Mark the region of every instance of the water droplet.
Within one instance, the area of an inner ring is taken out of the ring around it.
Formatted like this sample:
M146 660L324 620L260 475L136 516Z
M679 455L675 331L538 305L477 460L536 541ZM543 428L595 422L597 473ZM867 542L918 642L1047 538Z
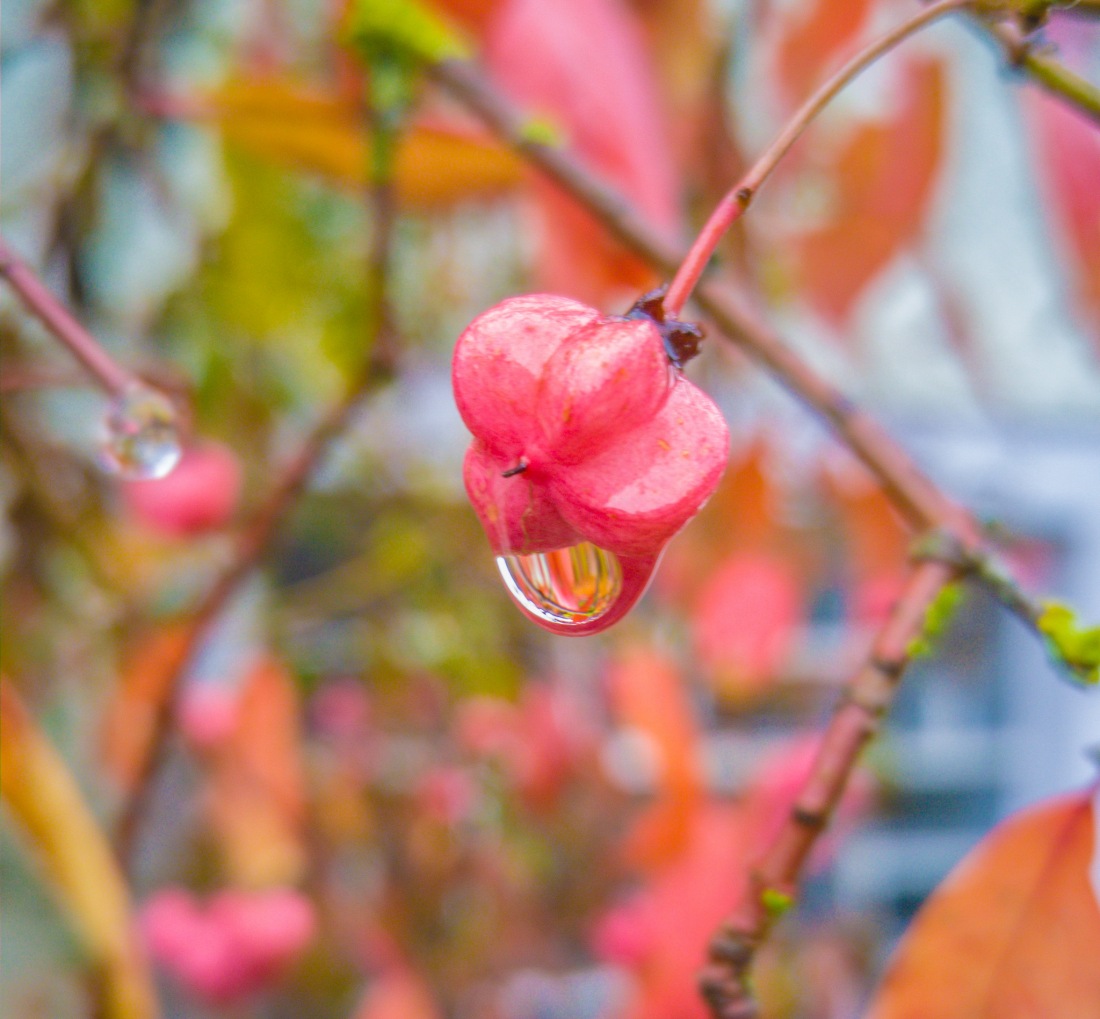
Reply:
M590 624L604 616L616 605L623 588L623 571L617 556L590 543L584 542L570 547L543 553L505 555L497 557L497 564L508 591L524 610L538 621L565 628Z
M109 409L105 422L106 436L101 447L101 461L106 470L128 480L145 480L163 478L177 465L182 451L177 427L175 410L170 400L158 390L140 383L135 383L118 396Z

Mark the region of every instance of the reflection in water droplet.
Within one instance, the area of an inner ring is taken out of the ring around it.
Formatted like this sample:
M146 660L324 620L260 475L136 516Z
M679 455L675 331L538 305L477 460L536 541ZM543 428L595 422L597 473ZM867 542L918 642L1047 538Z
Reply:
M607 613L616 602L622 590L623 576L621 564L615 555L585 541L574 546L549 552L497 557L497 564L505 584L513 598L539 619L558 624L582 624L595 620Z
M176 423L176 413L171 401L156 389L138 383L131 386L114 401L105 419L106 435L101 448L101 462L108 471L128 480L145 480L163 478L177 465L182 451Z

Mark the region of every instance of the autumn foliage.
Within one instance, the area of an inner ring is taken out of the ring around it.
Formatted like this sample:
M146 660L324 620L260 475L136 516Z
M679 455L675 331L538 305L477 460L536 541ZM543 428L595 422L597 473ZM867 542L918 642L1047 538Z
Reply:
M663 277L615 219L634 216L680 247L810 93L881 28L914 12L887 0L740 5L644 0L338 0L318 6L258 0L237 11L120 1L19 7L4 55L5 121L14 110L3 234L109 351L174 407L183 456L164 478L124 481L99 469L83 377L13 300L0 305L3 393L3 744L5 935L34 963L9 976L11 1019L300 1016L340 1019L706 1019L697 979L717 931L753 895L771 910L752 983L766 1019L1002 1019L1095 1017L1100 1009L1100 806L1095 785L1046 800L1001 820L925 901L850 906L849 833L905 814L908 785L889 730L820 817L799 804L810 778L832 768L820 731L897 605L920 552L891 488L760 378L749 358L689 303L696 360L670 354L668 323L645 308ZM1019 413L1017 375L1035 371L1034 404L1061 384L1092 385L1100 343L1100 130L1056 95L1014 94L958 38L943 43L936 27L881 60L813 122L712 256L739 313L789 330L791 356L821 366L820 391L856 393L904 439L908 418L951 418L937 400L989 396L989 421ZM1028 209L1046 290L1012 305L1014 250L973 300L940 264L978 261L976 241L953 250L960 164L982 157L959 127L991 116L1014 159L1006 191ZM986 631L953 629L954 585L916 625L901 662L870 661L882 691L912 657L939 693L923 724L991 679L974 664ZM440 37L518 114L509 139L422 61ZM1040 340L1002 351L988 308L1048 306L1063 298L1071 337L1049 358ZM825 830L798 866L807 887L758 888L758 866L790 824ZM532 144L571 159L618 196L610 212L533 166ZM1048 585L1060 549L1047 533L1006 537L1002 558ZM1050 37L1073 67L1095 68L1096 20L1051 14ZM389 15L398 45L377 51L356 24ZM1086 670L1097 631L1071 618ZM857 411L838 395L831 423Z

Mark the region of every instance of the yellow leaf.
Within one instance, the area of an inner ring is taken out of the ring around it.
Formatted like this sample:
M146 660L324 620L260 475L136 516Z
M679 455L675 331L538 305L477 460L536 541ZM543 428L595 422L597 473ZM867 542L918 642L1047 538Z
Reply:
M352 98L275 78L232 81L195 103L169 104L168 112L213 121L226 141L261 157L292 168L317 173L338 184L357 188L366 186L369 150L363 113ZM398 198L403 205L417 209L439 208L467 198L498 194L518 185L523 169L517 157L498 143L453 126L420 122L404 133L398 147L396 173Z
M158 1014L152 987L131 927L129 895L106 838L94 819L65 764L39 730L10 683L0 679L0 798L24 834L99 974L105 1019L148 1019Z

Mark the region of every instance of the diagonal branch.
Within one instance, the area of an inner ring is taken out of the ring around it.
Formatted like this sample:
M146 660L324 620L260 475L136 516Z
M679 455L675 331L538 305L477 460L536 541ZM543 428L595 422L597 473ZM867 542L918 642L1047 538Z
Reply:
M877 732L882 718L891 706L916 638L923 632L927 615L942 589L956 577L956 570L943 562L926 560L915 565L902 593L862 667L851 678L827 726L812 771L782 827L751 874L749 891L712 940L707 967L701 975L700 988L716 1019L755 1019L758 1010L747 988L747 975L756 951L780 914L792 903L803 867L819 836L831 818L863 748Z
M42 322L52 336L61 342L108 395L119 396L136 381L136 377L115 361L107 352L46 287L33 271L12 251L4 239L0 236L0 272L30 312Z

